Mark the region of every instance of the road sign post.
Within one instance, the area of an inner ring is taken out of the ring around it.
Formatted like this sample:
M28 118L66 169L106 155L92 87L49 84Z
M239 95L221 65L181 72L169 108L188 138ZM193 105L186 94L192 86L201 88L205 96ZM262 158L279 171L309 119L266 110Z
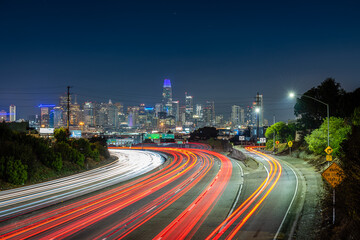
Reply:
M245 140L245 136L239 136L239 140L241 141L241 145L243 145L243 141Z
M329 155L333 152L333 150L329 145L324 151Z
M328 160L329 164L328 166L330 166L330 161L332 161L332 157L331 154L333 151L333 149L329 146L325 149L323 150L327 153L326 160L327 162Z
M293 145L293 142L291 141L288 142L289 150L290 156L291 154L291 149Z
M279 148L279 144L280 142L279 141L275 141L276 147L277 148Z
M322 173L322 175L327 182L333 187L333 224L335 224L335 187L339 185L343 180L345 176L344 177L344 172L341 167L334 162ZM332 152L331 150L330 154Z

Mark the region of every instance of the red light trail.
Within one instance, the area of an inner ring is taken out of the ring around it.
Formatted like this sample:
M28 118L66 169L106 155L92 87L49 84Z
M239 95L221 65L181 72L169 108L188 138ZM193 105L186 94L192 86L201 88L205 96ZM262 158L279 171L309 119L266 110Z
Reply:
M207 150L208 146L199 143L200 149L145 147L138 147L134 149L141 149L163 153L168 155L169 159L163 168L106 191L46 212L36 214L23 220L0 227L0 239L26 239L30 238L43 239L61 239L75 237L80 232L116 214L116 221L107 224L95 237L102 239L124 239L177 201L202 181L205 176L209 176L209 170L216 171L191 201L187 202L175 217L169 219L169 223L155 234L153 239L191 239L214 208L227 187L233 172L233 167L231 161L223 155ZM277 160L248 146L247 150L261 157L267 161L270 167L267 176L254 192L229 216L219 225L211 233L206 239L234 238L247 221L262 204L277 184L282 172L282 167ZM137 205L130 213L125 211L128 207Z

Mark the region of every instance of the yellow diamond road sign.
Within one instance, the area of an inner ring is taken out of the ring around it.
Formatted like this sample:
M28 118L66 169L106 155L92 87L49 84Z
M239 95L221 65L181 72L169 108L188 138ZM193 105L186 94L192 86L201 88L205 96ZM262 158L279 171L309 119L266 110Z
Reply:
M326 155L326 161L332 161L332 155Z
M326 181L330 183L333 188L334 188L339 184L340 184L345 177L344 173L340 166L338 165L335 162L331 164L322 174Z
M330 154L334 151L333 150L329 145L324 151L329 155Z
M289 141L288 144L289 147L292 147L293 146L293 142L291 141Z

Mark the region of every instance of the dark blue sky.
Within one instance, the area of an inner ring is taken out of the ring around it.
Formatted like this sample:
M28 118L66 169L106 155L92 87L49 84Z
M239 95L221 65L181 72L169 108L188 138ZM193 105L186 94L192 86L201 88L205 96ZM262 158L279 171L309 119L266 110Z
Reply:
M79 94L79 99L105 101L110 98L133 106L143 102L150 105L160 101L163 79L171 78L174 98L183 102L185 90L194 96L195 102L214 100L216 104L216 112L228 115L232 104L249 105L258 91L264 95L265 118L271 119L274 113L280 121L293 117L293 102L285 98L289 89L302 93L319 84L326 78L333 77L349 92L360 86L360 14L358 1L326 1L314 3L310 1L216 1L33 1L2 0L0 4L0 109L8 110L8 104L18 105L18 115L24 118L38 110L34 106L40 103L58 103L58 95L65 91L67 85L73 86L72 92Z

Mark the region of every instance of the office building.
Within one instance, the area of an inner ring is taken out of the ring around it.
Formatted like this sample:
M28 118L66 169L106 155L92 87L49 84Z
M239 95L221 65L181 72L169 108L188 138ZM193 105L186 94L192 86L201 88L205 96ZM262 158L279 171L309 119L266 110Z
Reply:
M178 123L180 120L180 110L179 101L173 101L172 104L172 114L175 118L175 122Z
M165 79L164 81L163 88L162 99L163 111L167 113L167 115L172 115L172 93L171 82L169 79Z
M40 127L43 128L49 128L50 126L50 112L55 106L56 105L48 104L41 104L38 106L40 109Z
M215 126L216 124L215 114L215 110L214 101L206 101L206 103L203 111L204 117L204 121L206 126Z
M84 111L84 123L86 127L92 126L91 127L95 126L95 111L94 104L91 102L85 102L83 107Z
M261 126L262 128L264 121L264 114L263 99L263 95L257 93L255 102L254 103L254 109L253 107L255 118L257 118L255 122L257 125L257 120L260 128ZM258 109L260 110L257 110Z
M16 121L16 106L14 105L10 105L9 110L9 121L12 122Z
M6 122L7 120L7 112L5 110L1 110L0 113L0 122Z

